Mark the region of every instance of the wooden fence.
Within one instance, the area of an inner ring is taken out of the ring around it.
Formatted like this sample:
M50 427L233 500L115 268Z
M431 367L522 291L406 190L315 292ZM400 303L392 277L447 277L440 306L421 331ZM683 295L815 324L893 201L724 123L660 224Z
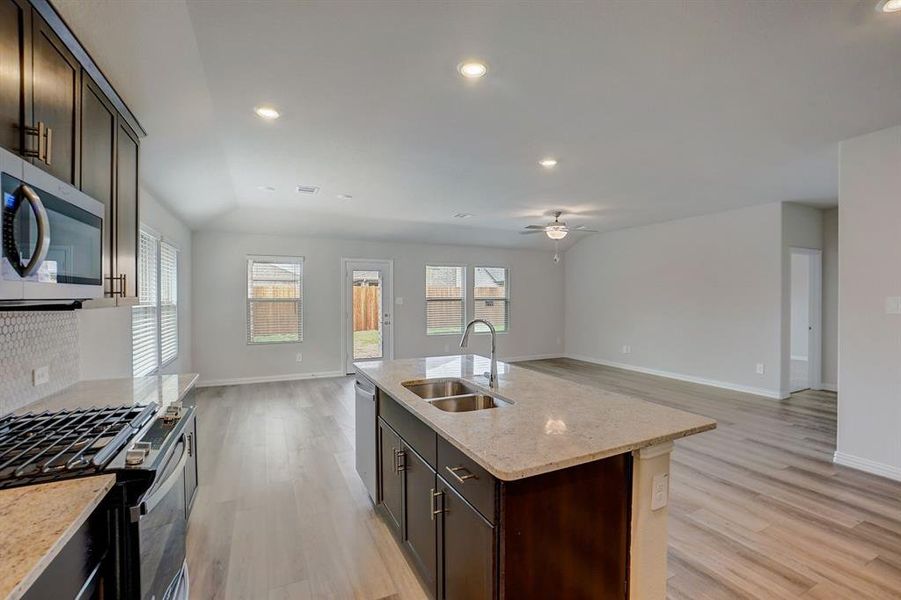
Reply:
M381 290L379 286L357 285L353 285L353 332L362 331L378 330L380 327L380 296Z

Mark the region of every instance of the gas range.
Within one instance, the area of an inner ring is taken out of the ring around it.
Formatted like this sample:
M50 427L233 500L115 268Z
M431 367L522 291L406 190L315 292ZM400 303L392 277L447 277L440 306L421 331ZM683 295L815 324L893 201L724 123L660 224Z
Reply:
M111 542L117 576L108 583L115 588L106 590L110 597L139 600L169 600L188 597L188 579L185 542L188 516L196 482L196 438L193 402L188 395L182 402L170 404L162 412L158 403L135 406L95 407L11 415L0 418L0 489L31 485L100 474L116 475L116 483L98 510L104 510L109 515Z

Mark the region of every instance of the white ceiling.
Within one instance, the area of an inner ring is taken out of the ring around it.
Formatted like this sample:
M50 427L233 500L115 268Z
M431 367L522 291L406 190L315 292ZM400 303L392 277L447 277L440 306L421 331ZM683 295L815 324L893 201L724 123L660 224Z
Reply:
M837 141L901 123L901 14L883 15L874 10L875 1L800 1L490 2L454 3L385 1L261 2L56 0L57 6L150 133L142 145L142 183L196 229L315 234L343 237L550 247L544 236L519 236L522 226L548 220L547 212L558 207L572 213L565 221L607 230L783 199L834 205L837 192ZM462 81L454 67L468 56L486 60L491 68L483 82ZM251 110L259 103L272 103L283 115L273 123L262 122ZM298 183L321 186L317 197L300 196L293 190ZM561 159L554 171L543 170L536 162L548 154ZM453 219L460 211L474 214L469 220Z

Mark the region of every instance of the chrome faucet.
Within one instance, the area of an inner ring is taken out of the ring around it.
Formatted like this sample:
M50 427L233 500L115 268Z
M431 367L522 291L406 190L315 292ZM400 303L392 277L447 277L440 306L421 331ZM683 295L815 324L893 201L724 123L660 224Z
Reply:
M491 339L490 372L485 373L489 381L489 388L493 390L497 390L497 372L496 349L496 331L492 324L483 319L473 319L467 324L460 343L460 348L463 349L467 347L469 335L471 331L476 323L482 323L488 327L491 335Z

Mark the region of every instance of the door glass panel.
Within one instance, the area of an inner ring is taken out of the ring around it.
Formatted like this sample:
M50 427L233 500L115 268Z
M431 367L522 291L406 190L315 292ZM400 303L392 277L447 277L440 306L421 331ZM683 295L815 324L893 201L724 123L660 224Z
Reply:
M353 270L352 275L353 317L353 360L382 358L383 353L382 332L382 283L381 272L376 270Z

